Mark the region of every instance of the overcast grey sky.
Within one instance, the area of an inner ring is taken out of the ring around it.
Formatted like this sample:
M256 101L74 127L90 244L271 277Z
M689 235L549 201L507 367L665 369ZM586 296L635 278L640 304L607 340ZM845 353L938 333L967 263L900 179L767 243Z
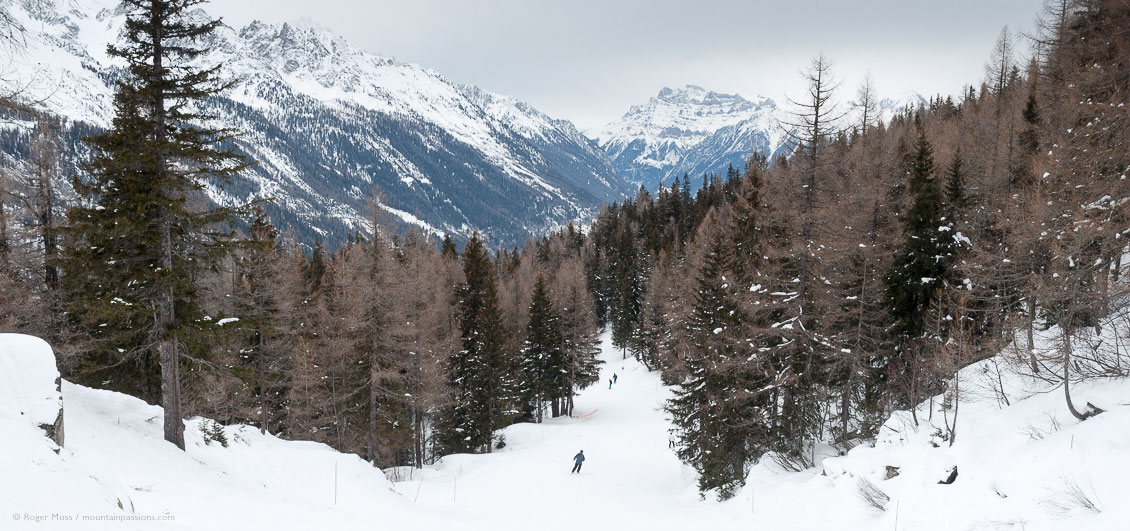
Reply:
M554 117L570 119L583 129L598 127L624 114L630 105L644 102L665 86L699 85L714 91L766 96L783 102L785 95L799 95L800 69L820 51L833 60L835 75L843 81L839 96L849 99L866 72L870 71L881 97L899 97L909 92L954 94L983 77L983 66L1003 25L1016 33L1032 29L1042 0L777 0L476 0L212 0L207 9L238 29L255 18L274 23L306 18L340 35L363 50L432 68L455 82L475 84L489 91L519 97Z

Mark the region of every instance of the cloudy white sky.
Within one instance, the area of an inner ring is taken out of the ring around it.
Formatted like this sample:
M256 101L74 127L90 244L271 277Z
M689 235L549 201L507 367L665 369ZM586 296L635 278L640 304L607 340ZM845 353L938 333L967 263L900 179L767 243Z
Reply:
M644 102L665 86L699 85L714 91L766 96L782 101L785 95L799 94L799 70L820 51L833 60L835 74L842 80L841 95L848 99L869 70L882 97L900 97L909 92L954 94L982 78L984 63L1003 25L1018 33L1032 29L1042 0L507 0L212 0L207 9L237 28L255 19L276 22L305 19L338 33L363 50L432 68L450 79L528 101L551 116L570 119L583 129L596 128L622 115L631 105Z

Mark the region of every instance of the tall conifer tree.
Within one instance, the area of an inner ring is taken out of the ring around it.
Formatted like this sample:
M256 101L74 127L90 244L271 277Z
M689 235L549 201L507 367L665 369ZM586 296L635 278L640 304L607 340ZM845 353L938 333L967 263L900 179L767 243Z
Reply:
M896 258L886 281L892 312L898 323L901 333L910 338L919 336L925 328L926 315L931 305L938 299L940 290L945 286L951 253L952 236L943 233L951 231L952 227L946 224L943 212L942 194L936 178L931 146L920 126L918 132L909 179L909 189L913 199L913 203L906 217L905 226L906 239L901 252Z
M64 261L69 288L75 295L75 313L98 339L87 367L96 372L106 367L138 367L122 378L138 381L147 399L155 396L150 368L160 366L160 402L164 409L164 438L184 449L179 360L184 353L177 350L198 316L192 273L216 259L218 245L227 239L231 230L216 230L217 224L229 220L232 212L219 208L203 210L190 207L190 197L201 192L205 182L223 181L245 168L245 161L232 151L215 147L231 138L233 131L208 125L213 117L205 111L205 100L228 87L218 80L219 66L203 68L191 64L207 50L199 44L221 24L219 20L201 22L191 9L203 0L123 0L129 11L125 25L126 42L108 47L108 54L125 60L129 73L118 85L114 101L115 116L110 130L87 140L95 155L85 166L91 178L74 184L83 200L70 211L69 249ZM142 360L139 365L123 364L127 359Z
M443 430L444 446L451 452L491 451L493 432L507 425L517 414L517 394L516 383L512 375L513 365L504 349L503 326L493 266L480 236L474 232L462 255L465 280L457 289L462 347L449 361L449 382L453 389L453 403Z
M699 491L718 488L720 498L729 498L744 479L745 465L749 458L747 439L754 431L749 429L748 397L752 392L742 379L743 372L741 368L749 357L748 341L742 338L745 315L732 294L725 270L726 259L724 241L710 213L700 233L715 230L709 237L698 276L693 309L689 320L690 350L686 355L689 376L678 388L668 406L678 430L679 457L699 470Z
M521 388L524 401L532 411L537 422L541 422L545 402L564 396L565 376L565 362L562 350L563 345L559 316L553 307L544 276L539 273L536 279L529 309L526 339L521 354L521 367L523 376Z

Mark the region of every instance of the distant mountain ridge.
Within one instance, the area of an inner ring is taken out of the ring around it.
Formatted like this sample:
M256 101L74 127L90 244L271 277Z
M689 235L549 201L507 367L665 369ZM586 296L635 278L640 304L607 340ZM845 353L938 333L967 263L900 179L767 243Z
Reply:
M515 245L574 220L588 220L602 204L624 198L633 188L619 179L607 156L569 122L550 118L529 104L452 82L432 70L363 52L331 33L304 23L269 24L256 21L238 30L223 25L209 40L210 52L199 59L201 65L224 64L224 74L237 82L230 92L207 103L223 125L235 126L246 133L236 144L259 164L229 184L214 183L206 189L213 202L240 205L254 199L274 198L269 210L277 225L298 231L304 240L342 241L350 234L369 225L368 203L374 191L379 192L379 207L397 224L462 238L479 228L493 245ZM126 11L114 0L41 0L16 2L11 12L26 31L26 50L13 60L13 79L43 81L29 90L49 94L40 106L72 122L108 127L112 110L113 83L122 70L103 50L119 36ZM206 19L204 10L193 15Z
M686 174L696 180L705 174L722 174L731 166L741 171L752 154L758 152L773 158L790 153L789 137L782 124L789 121L789 110L780 108L771 98L759 97L749 100L739 95L713 92L696 85L688 85L679 89L664 88L645 104L633 106L622 117L591 133L626 181L652 190ZM913 107L926 102L921 96L912 93L895 100L885 99L878 104L881 117L887 119L909 106ZM845 127L855 119L854 103L846 102L843 108L847 113L841 123Z
M713 92L696 85L688 85L679 89L664 88L645 104L633 106L625 115L593 133L599 145L609 156L623 177L634 184L652 189L686 173L697 177L704 173L721 171L731 164L739 169L754 151L776 153L785 141L776 124L777 104L764 96L749 100L739 95Z

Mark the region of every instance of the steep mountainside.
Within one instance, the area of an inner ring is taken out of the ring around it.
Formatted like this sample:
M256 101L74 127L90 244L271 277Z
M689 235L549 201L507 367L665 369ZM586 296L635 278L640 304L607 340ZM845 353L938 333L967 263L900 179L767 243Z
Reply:
M208 103L224 123L247 132L237 144L259 164L250 173L228 184L208 187L209 196L218 203L241 204L253 199L274 198L270 211L277 224L294 230L305 240L340 241L369 222L367 201L378 192L381 209L397 224L418 226L431 233L465 236L478 227L493 244L517 244L529 234L544 232L578 218L587 219L600 204L622 198L632 188L619 180L608 158L567 121L551 119L525 103L453 83L436 72L363 52L324 30L303 25L254 23L239 30L225 27L212 36L211 53L200 59L202 64L222 63L236 85L229 93ZM40 107L66 118L68 141L79 152L76 130L109 125L113 82L122 71L105 53L106 44L117 39L125 14L115 0L17 0L12 12L26 31L26 48L16 55L4 78L25 87L29 97L43 100ZM9 130L1 149L18 158L26 145L26 137Z

